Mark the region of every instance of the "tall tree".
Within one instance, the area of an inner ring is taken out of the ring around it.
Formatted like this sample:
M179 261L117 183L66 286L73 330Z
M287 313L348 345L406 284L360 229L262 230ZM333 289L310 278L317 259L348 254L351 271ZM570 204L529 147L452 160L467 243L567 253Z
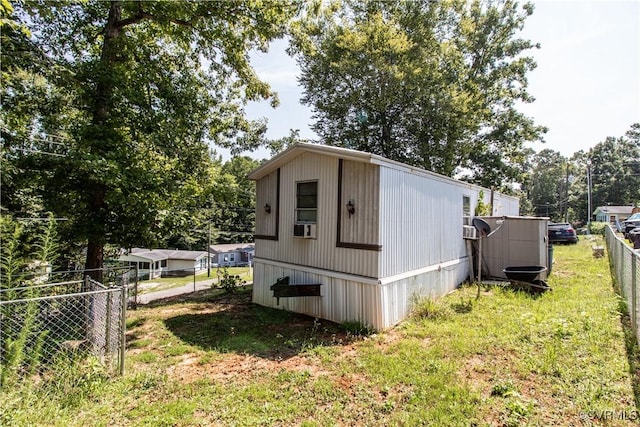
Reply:
M270 39L283 35L287 21L296 13L297 3L249 0L222 2L150 2L113 0L108 2L101 1L52 3L44 1L26 1L17 7L16 16L33 33L29 40L46 58L37 65L51 70L49 80L72 98L73 119L60 130L69 134L67 155L57 160L47 184L48 205L70 218L69 224L87 243L86 268L102 267L105 243L127 246L157 241L160 236L162 217L171 205L198 195L207 174L207 140L230 148L242 144L253 146L260 140L265 124L247 121L242 107L248 100L269 99L276 103L277 99L267 84L258 79L249 63L248 52L255 48L265 50ZM34 118L31 125L43 122L48 117L45 111Z
M628 205L640 203L640 149L639 124L634 124L628 132L623 137L609 137L596 145L589 151L588 156L591 161L592 193L593 207L611 205Z
M330 3L317 14L308 13L298 22L290 50L297 58L302 70L300 81L304 88L303 102L313 107L315 122L312 127L327 144L361 149L452 176L464 169L473 181L486 185L500 185L517 179L522 171L518 166L526 156L522 143L539 139L545 130L516 109L517 102L532 102L533 98L527 93L527 72L535 67L533 60L523 55L535 45L515 37L534 8L527 3L521 10L513 1L488 2L455 0L445 2L397 1L344 2L342 6Z
M534 206L534 215L550 217L554 221L563 221L568 198L567 194L568 186L567 174L568 162L560 153L549 149L544 149L533 156L531 174L527 188L528 198Z

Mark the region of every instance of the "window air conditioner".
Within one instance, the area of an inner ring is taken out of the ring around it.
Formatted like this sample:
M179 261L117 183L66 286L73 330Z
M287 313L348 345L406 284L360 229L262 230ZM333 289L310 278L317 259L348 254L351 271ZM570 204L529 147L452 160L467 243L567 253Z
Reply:
M473 240L477 239L477 229L473 226L464 225L463 228L463 238Z
M316 238L316 224L310 223L294 223L294 237L303 238Z

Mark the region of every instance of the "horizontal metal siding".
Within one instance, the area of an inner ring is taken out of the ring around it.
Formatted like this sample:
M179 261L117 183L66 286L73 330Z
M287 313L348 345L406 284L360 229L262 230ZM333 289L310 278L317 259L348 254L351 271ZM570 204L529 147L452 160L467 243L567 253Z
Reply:
M254 268L253 302L265 306L290 311L324 319L338 323L350 321L357 321L380 330L385 327L382 320L382 305L379 285L374 285L353 280L349 280L297 270L294 266L288 267L271 265L256 260ZM302 297L280 298L279 305L270 288L279 277L289 276L291 284L310 284L321 283L321 297Z

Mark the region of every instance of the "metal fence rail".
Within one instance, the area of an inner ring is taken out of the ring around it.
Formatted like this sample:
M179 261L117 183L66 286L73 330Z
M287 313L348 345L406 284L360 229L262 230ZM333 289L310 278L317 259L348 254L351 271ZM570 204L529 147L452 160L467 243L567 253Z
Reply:
M609 257L611 267L615 275L615 279L620 293L626 303L634 332L639 343L640 341L640 289L637 288L640 286L640 251L634 250L621 238L617 236L611 225L606 228L605 236Z
M124 371L126 296L127 286L107 287L87 277L83 280L75 280L44 285L32 286L0 290L0 366L4 372L13 371L18 374L42 372L62 358L96 356L111 373Z

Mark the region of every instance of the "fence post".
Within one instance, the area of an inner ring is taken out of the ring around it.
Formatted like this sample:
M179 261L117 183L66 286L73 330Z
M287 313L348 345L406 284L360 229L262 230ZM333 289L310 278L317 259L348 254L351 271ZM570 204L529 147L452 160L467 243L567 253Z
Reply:
M193 273L193 291L195 294L196 290L196 269L194 266Z
M126 317L127 299L128 301L127 293L127 289L123 284L121 291L121 325L120 348L119 357L120 355L119 366L119 371L120 375L124 375L124 371L126 342Z
M135 275L134 294L134 310L137 310L137 306L138 288L138 281L139 273L138 264L136 261L135 268Z
M632 320L633 326L632 326L635 336L638 337L637 322L637 300L636 302L637 294L637 271L638 257L634 255L633 251L630 251L631 255L630 259L631 263L631 281L632 303L632 313L633 311Z
M106 328L105 335L105 354L110 360L111 350L111 332L112 310L112 302L113 294L114 293L110 292L106 294L106 319L105 324Z

